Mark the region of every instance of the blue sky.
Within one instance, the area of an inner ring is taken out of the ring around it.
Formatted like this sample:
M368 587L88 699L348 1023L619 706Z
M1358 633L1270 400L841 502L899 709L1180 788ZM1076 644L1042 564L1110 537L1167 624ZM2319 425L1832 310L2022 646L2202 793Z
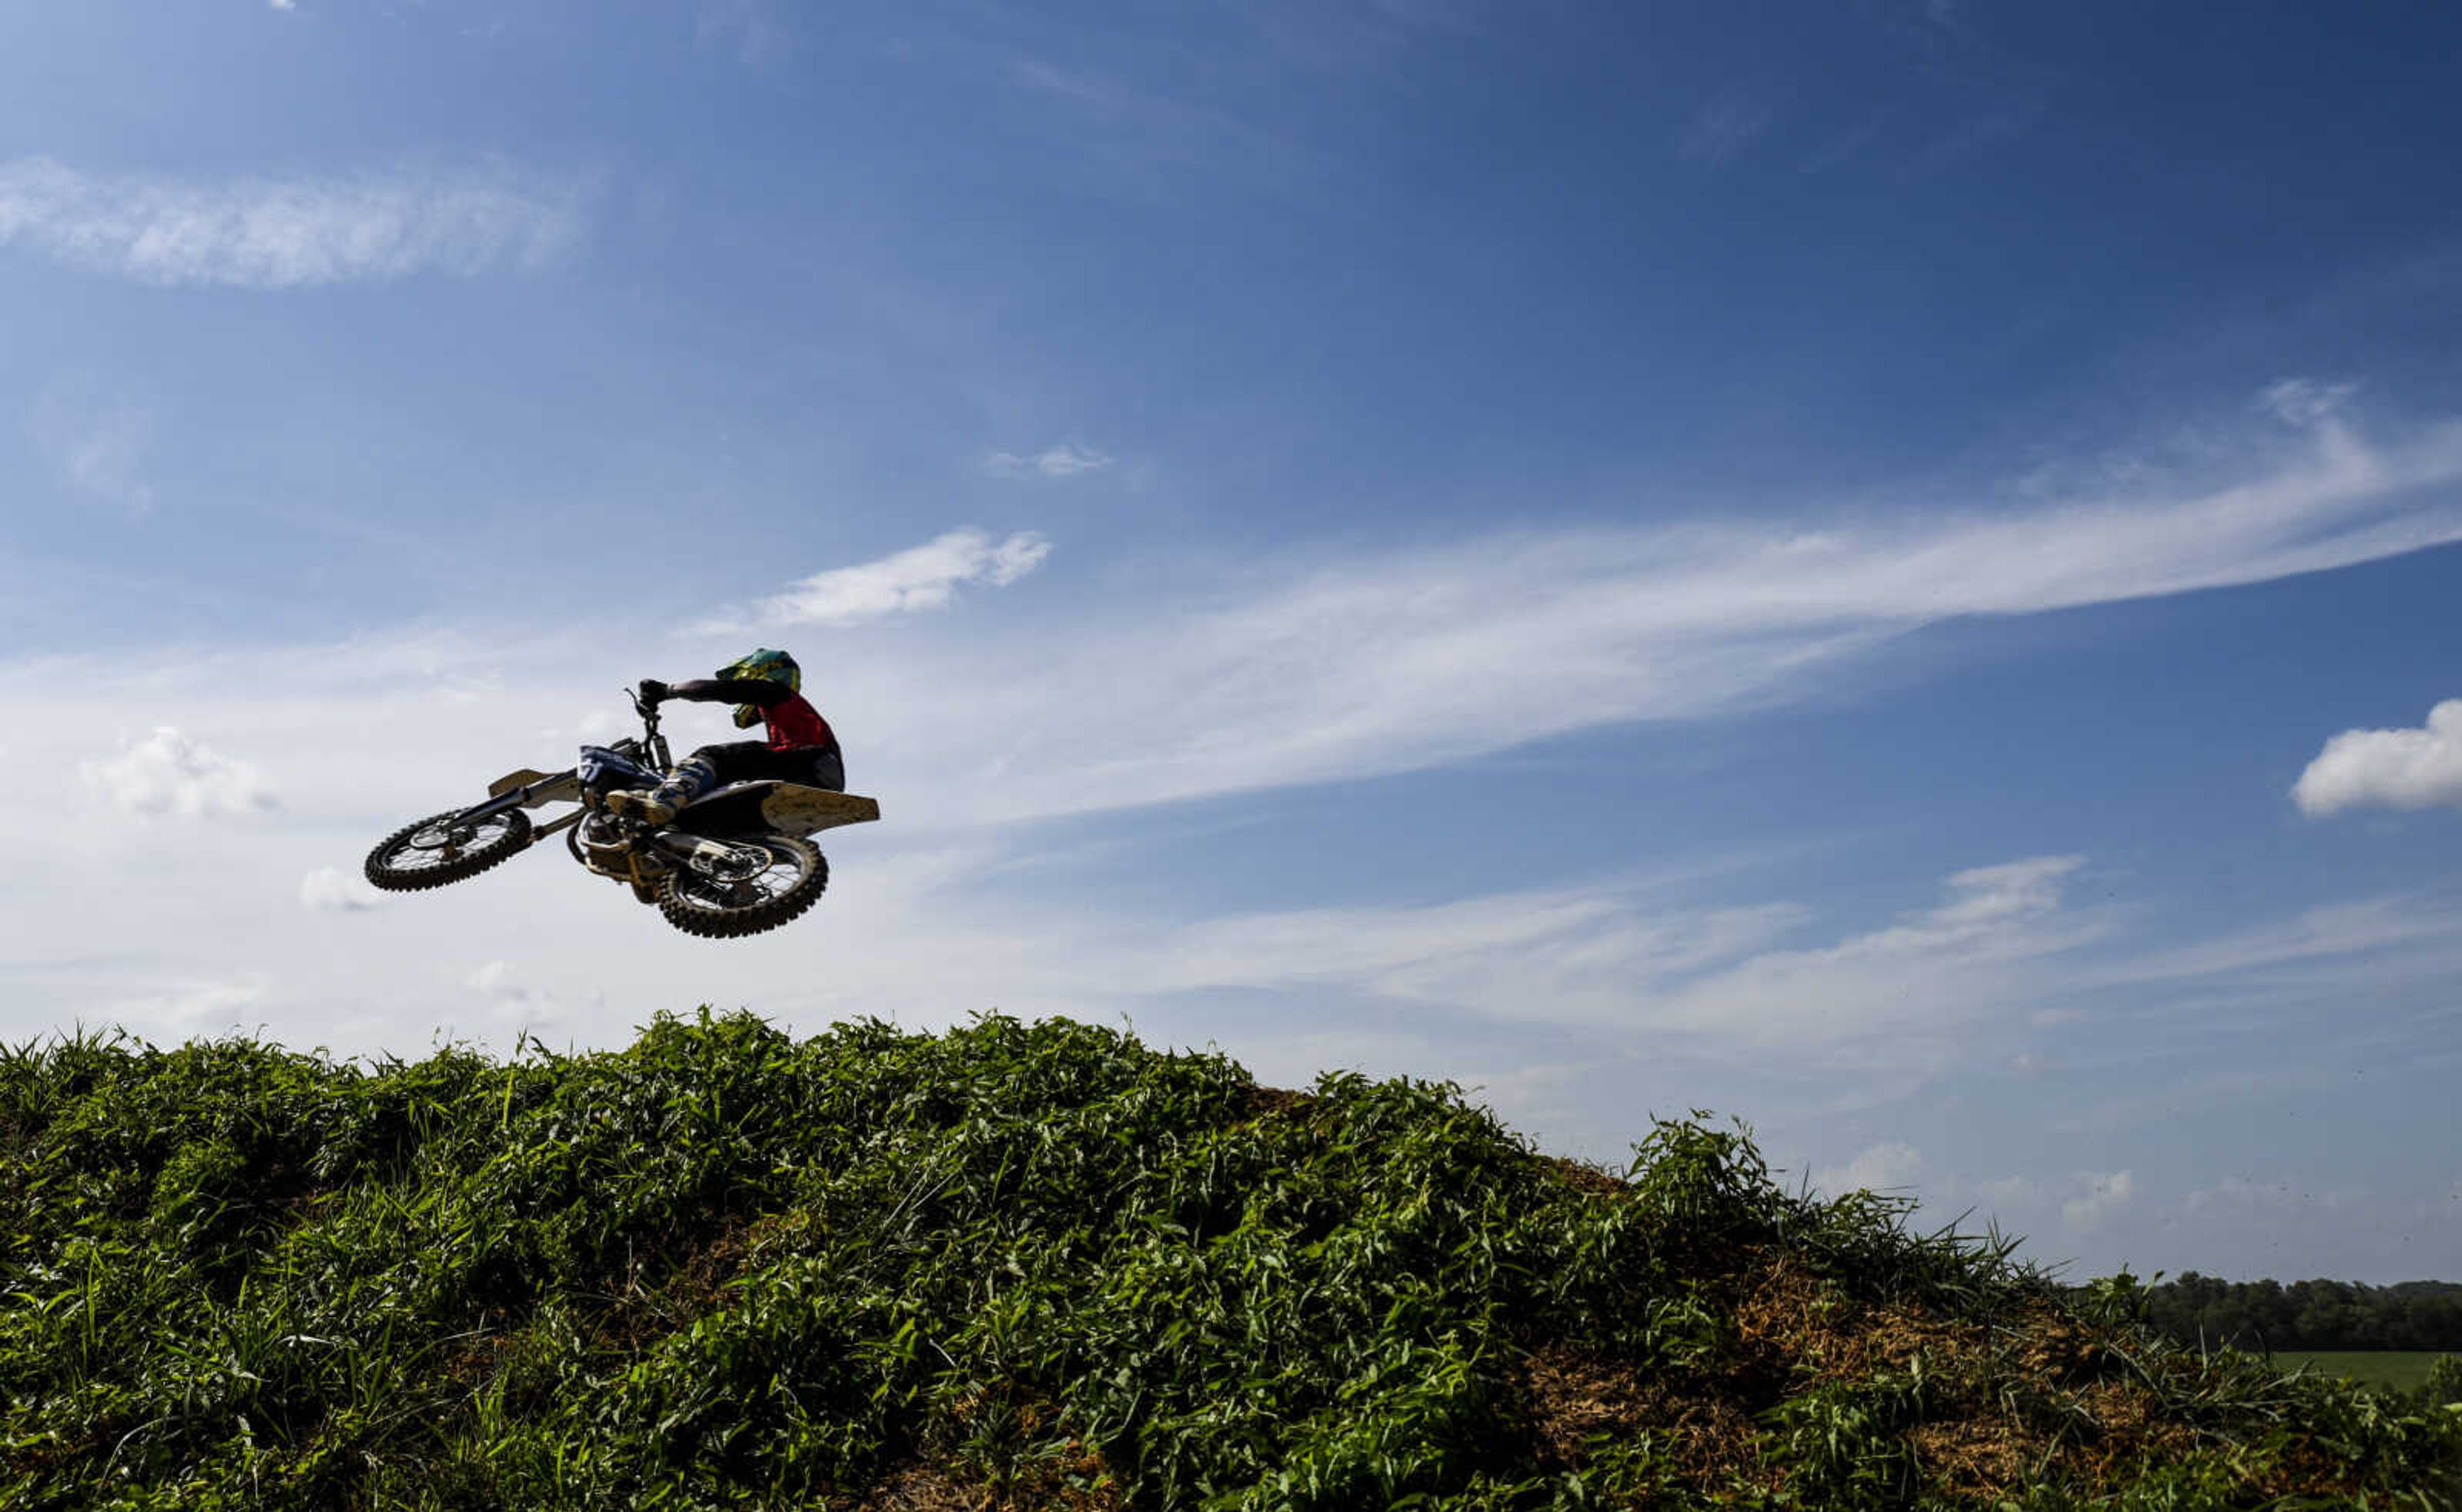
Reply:
M1469 0L1226 0L1215 5L228 3L177 10L107 3L0 15L0 743L16 868L0 879L0 1029L18 1039L109 1021L162 1041L238 1026L342 1052L418 1052L442 1037L614 1045L659 1008L746 1004L804 1030L864 1012L936 1026L988 1007L1130 1023L1156 1043L1219 1046L1286 1085L1331 1067L1460 1079L1542 1146L1613 1161L1656 1113L1704 1107L1752 1121L1776 1160L1825 1188L1873 1182L2025 1234L2038 1260L2243 1275L2462 1278L2462 1144L2451 1101L2462 957L2462 223L2449 154L2462 22L2428 9L2017 7L1958 3L1670 8ZM437 895L379 899L353 880L376 835L617 728L619 683L704 672L757 642L793 648L887 821L834 839L832 894L792 929L723 947L685 938L551 853Z

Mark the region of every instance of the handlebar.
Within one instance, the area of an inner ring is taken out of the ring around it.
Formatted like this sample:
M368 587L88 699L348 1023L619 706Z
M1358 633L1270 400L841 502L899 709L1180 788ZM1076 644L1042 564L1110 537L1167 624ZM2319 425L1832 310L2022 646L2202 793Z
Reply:
M659 734L659 719L655 702L642 699L637 687L628 687L625 691L644 727L644 747L653 757L661 769L670 765L667 748Z

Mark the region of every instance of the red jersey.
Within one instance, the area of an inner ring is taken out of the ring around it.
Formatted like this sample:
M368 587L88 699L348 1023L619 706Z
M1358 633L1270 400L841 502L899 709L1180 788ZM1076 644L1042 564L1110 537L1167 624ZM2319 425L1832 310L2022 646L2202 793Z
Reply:
M825 719L799 694L792 694L784 701L762 710L769 747L774 750L786 750L800 747L818 746L835 750L837 744L833 732Z

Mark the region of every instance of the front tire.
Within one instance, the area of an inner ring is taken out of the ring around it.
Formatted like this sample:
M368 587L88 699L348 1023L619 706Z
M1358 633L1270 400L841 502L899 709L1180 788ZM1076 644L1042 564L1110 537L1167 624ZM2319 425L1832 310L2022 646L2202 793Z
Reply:
M775 833L730 839L729 844L760 848L770 853L770 864L761 872L741 878L720 879L680 865L659 881L659 907L668 922L680 931L704 938L736 938L773 929L800 916L817 901L828 882L828 865L822 853L806 840Z
M454 811L408 824L372 849L362 869L369 884L387 891L415 891L434 888L472 876L505 861L529 844L532 828L528 813L516 808L474 820L460 820Z

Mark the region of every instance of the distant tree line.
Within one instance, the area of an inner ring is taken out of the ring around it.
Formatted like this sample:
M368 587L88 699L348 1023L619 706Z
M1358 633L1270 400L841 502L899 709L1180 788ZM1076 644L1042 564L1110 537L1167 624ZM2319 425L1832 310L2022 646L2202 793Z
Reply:
M2147 1289L2149 1319L2164 1333L2186 1344L2231 1345L2245 1350L2433 1350L2462 1352L2462 1283L2413 1282L2383 1286L2322 1280L2233 1283L2189 1271Z

